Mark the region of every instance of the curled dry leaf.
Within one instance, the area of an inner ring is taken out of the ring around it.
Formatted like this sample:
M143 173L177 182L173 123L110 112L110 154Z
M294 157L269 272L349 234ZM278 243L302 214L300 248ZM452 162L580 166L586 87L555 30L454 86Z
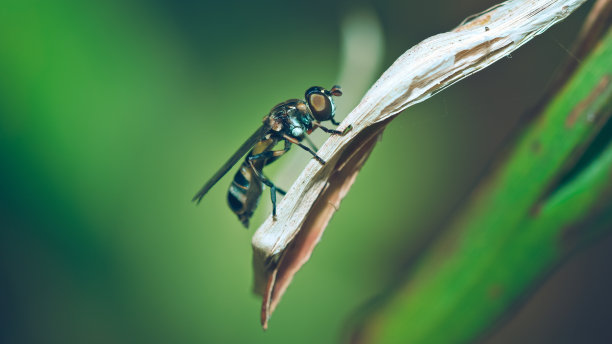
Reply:
M564 19L586 0L511 0L500 4L470 19L451 31L430 37L407 51L388 69L370 89L359 104L346 118L340 126L339 131L351 125L353 129L346 136L331 136L317 153L327 161L324 166L313 160L309 163L278 206L278 216L275 222L271 216L259 227L252 240L254 252L255 291L263 296L261 319L263 327L267 328L268 319L288 286L293 276L308 259L333 214L348 191L387 124L404 109L426 99L456 82L486 67L509 54L554 24Z

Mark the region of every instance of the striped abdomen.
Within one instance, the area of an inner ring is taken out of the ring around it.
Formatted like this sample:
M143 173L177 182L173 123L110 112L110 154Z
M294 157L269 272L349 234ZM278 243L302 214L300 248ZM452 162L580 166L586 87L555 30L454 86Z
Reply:
M229 206L243 224L248 229L249 221L256 207L262 192L262 183L255 175L252 169L247 161L245 161L236 173L232 182L229 188L227 197Z
M249 157L261 153L270 149L276 144L276 140L269 139L258 142L247 156L235 175L233 180L229 188L227 198L229 206L243 224L244 226L248 228L250 218L252 217L253 213L256 208L263 189L263 185L253 170L248 160ZM263 167L276 159L262 159L253 161L254 166L261 174Z

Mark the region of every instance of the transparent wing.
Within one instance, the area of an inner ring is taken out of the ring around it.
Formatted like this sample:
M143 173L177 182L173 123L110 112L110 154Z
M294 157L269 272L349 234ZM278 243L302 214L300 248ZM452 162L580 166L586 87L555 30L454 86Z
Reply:
M267 134L270 129L268 125L263 125L248 138L238 149L233 155L215 174L200 190L194 197L192 201L199 203L203 197L237 162L258 142Z

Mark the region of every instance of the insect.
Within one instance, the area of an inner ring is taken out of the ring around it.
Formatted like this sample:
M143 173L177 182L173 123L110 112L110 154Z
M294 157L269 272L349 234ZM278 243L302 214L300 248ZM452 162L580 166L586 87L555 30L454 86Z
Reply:
M201 189L192 200L199 203L208 191L246 154L244 161L236 173L228 191L227 198L229 206L243 224L247 228L265 185L270 188L273 218L276 219L276 193L283 194L287 193L273 184L263 173L263 167L271 163L290 150L292 144L297 145L311 154L320 164L325 164L324 160L316 154L316 148L306 136L318 127L328 133L336 135L344 135L353 128L349 126L346 130L342 131L327 128L319 123L328 120L335 125L340 125L334 120L335 112L333 96L337 97L343 95L340 86L335 85L329 90L317 86L311 87L305 92L305 100L297 99L290 99L275 106L263 119L263 125L251 135ZM273 150L276 144L284 140L284 148L279 150ZM301 143L305 138L311 145L312 149Z

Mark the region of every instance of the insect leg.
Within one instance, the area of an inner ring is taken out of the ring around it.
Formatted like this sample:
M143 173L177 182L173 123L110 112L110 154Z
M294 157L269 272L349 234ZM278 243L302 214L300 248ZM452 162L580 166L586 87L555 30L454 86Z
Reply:
M286 153L291 149L291 145L289 142L285 141L285 148L279 150L271 151L265 151L265 152L249 156L247 159L250 161L253 161L263 159L273 159L274 157L274 160L280 156ZM265 163L267 165L273 161L269 161Z
M267 151L260 154L253 155L248 158L251 161L262 159L267 159L265 166L272 162L277 158L281 156L285 153L290 150L291 146L290 142L285 141L285 145L283 150L271 151ZM262 172L254 168L253 169L259 178L260 173L266 180L270 180ZM277 192L284 196L287 192L282 189L276 187ZM252 164L251 167L255 167Z
M307 151L312 154L315 159L317 159L323 166L326 162L320 157L312 150L308 147L303 144L296 139L289 136L283 133L283 137L285 140L297 145L303 149Z
M254 155L248 157L248 160L251 161L263 159L267 159L276 158L281 156L291 149L291 145L285 141L285 144L284 149L280 150L270 151L266 151L262 153Z
M273 207L273 218L276 219L276 193L278 192L285 196L286 192L283 190L278 188L264 175L262 171L256 168L253 162L256 160L264 159L268 159L278 157L282 155L288 151L291 147L290 142L285 141L284 150L268 151L248 157L247 160L255 174L256 177L260 179L262 183L263 183L270 188L271 196L271 200Z
M271 201L273 206L273 210L272 215L274 220L276 220L276 188L273 183L272 186L270 188L271 197Z
M307 142L310 147L311 147L314 152L318 151L318 149L314 143L310 138L309 136L305 136L304 138Z
M287 192L275 185L276 189L276 192L282 195L282 196L286 195ZM267 176L263 175L263 172L261 172L264 177L269 180L269 178Z
M260 179L261 182L270 188L271 196L271 200L273 208L273 219L276 220L276 192L278 192L278 190L276 186L266 177L260 171L256 169L253 162L256 159L250 159L256 156L248 157L248 161L252 169L255 172L255 176ZM274 151L270 151L271 154Z
M345 135L352 130L352 125L350 125L343 131L336 130L332 129L330 129L321 125L321 124L317 122L313 122L313 125L320 128L324 131L328 133L343 136Z

